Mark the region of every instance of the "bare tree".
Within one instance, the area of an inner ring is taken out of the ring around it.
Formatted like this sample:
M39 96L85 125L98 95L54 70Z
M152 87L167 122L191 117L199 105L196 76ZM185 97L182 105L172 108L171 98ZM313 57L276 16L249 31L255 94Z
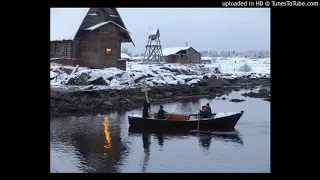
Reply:
M127 55L132 57L132 52L127 49L129 48L124 48L121 50L121 54L122 53L128 54Z

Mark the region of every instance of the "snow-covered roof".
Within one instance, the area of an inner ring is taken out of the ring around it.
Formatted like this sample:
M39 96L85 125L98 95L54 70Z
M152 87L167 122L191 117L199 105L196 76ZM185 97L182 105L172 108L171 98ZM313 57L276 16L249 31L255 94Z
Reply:
M87 14L90 15L98 15L95 13L88 13L90 9L91 8L51 8L50 11L50 41L72 40L73 40ZM105 8L109 11L111 12L110 16L119 18L119 24L112 22L113 23L121 28L127 32L130 40L133 44L135 46L130 35L131 34L126 28L116 8L113 8L114 10L110 10L110 8Z
M60 40L73 40L81 24L84 19L90 8L51 8L50 11L50 39L51 41Z
M121 53L121 59L130 59L132 58L128 55L124 53Z
M163 56L167 56L173 54L174 54L182 50L185 50L190 48L192 47L189 46L185 47L176 47L166 48L162 49Z
M135 56L137 57L133 57L130 59L135 60L143 60L144 58L144 56Z
M109 23L111 23L117 26L122 29L131 34L129 31L118 24L112 21L108 21L100 23L99 23L95 25L85 29L85 30L89 30L92 31L105 25Z

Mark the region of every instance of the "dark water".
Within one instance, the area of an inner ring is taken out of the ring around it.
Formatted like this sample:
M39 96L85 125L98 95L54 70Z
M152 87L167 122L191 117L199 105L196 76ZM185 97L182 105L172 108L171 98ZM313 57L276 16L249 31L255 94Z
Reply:
M211 104L212 112L230 112L244 110L244 114L236 126L236 131L227 133L217 132L213 135L181 134L150 134L129 132L129 126L127 116L134 113L141 114L141 109L130 111L123 114L114 113L105 115L77 117L73 116L68 117L51 119L51 136L50 140L51 150L51 172L270 172L270 103L259 99L242 97L239 92L233 92L228 95L226 100L219 100L201 99L197 101L189 102L180 102L164 104L165 110L173 112L186 113L194 113L198 111L200 107L208 102ZM230 98L236 98L245 99L244 102L237 103L229 102ZM156 112L159 106L152 106L152 112Z

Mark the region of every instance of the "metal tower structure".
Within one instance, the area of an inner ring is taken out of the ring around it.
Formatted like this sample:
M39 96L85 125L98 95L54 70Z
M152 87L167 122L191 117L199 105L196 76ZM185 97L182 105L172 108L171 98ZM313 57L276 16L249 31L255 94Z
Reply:
M165 63L165 62L163 58L162 49L160 41L160 33L158 28L149 28L148 33L148 42L146 46L146 50L144 56L143 63Z

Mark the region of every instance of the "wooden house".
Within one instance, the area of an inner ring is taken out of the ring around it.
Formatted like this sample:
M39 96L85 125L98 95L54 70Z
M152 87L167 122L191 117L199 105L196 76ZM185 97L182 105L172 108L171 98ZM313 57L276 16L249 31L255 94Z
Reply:
M166 48L162 49L162 52L164 60L168 63L200 63L201 58L201 54L193 48L189 46L185 47L176 47Z
M79 64L86 67L93 68L117 67L118 58L121 59L121 43L126 43L131 42L134 46L130 33L126 28L116 8L51 8L50 33L50 57L52 61L62 64L73 65Z

